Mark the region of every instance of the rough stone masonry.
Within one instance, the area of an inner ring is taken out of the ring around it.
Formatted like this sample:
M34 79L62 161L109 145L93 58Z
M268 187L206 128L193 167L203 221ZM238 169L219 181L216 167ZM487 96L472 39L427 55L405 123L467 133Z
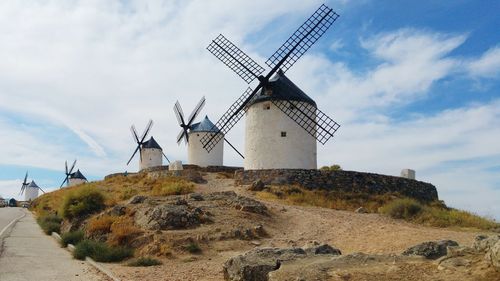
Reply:
M427 202L438 200L438 195L435 186L429 183L406 178L353 171L334 171L312 170L288 169L273 169L269 170L236 170L235 175L236 183L241 185L246 184L250 184L259 179L266 184L284 185L289 184L296 184L308 189L318 189L337 190L347 192L362 192L370 194L398 193L408 197L416 199L420 201Z

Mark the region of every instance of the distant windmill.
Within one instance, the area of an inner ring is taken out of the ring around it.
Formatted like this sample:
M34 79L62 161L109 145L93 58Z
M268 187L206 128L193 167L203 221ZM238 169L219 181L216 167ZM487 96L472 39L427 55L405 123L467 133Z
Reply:
M234 102L213 127L218 133L204 136L201 140L203 147L210 152L220 141L227 132L246 114L245 142L245 161L244 166L245 170L286 168L295 169L317 169L316 139L323 145L332 137L340 125L318 109L315 102L286 77L284 73L321 37L339 16L330 8L322 4L313 14L265 63L272 69L264 76L263 68L221 34L206 48L249 84L256 79L260 82L253 90L249 88Z
M217 143L215 147L209 152L202 147L200 139L208 135L217 134L218 130L213 123L209 119L207 115L201 122L193 123L199 113L205 105L205 97L202 98L192 112L186 122L180 103L177 101L174 107L174 111L180 126L182 128L177 137L177 143L180 144L183 139L188 146L188 163L203 167L210 166L223 166L223 142ZM243 158L244 158L242 154L225 138L223 139Z
M62 183L60 187L60 188L64 186L65 183L67 183L67 186L72 186L86 182L87 182L87 180L83 174L81 173L79 169L75 172L72 172L76 164L77 160L75 159L70 169L68 170L67 160L66 162L65 160L65 178Z
M139 150L140 157L140 161L139 165L141 170L147 168L159 166L162 166L162 158L165 157L169 164L170 162L168 158L163 152L162 149L156 141L152 136L147 142L145 140L153 124L153 120L150 120L145 129L140 139L134 125L131 126L131 130L134 141L138 144L135 150L126 165L128 165Z
M29 183L27 183L28 173L27 171L21 188L20 194L21 196L24 192L25 197L25 201L31 201L37 198L38 196L38 192L39 190L45 193L42 188L41 188L36 184L34 180L33 180Z

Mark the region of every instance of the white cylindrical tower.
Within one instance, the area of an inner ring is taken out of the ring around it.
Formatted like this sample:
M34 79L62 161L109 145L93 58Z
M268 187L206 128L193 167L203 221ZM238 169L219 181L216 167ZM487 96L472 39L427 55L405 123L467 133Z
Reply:
M141 170L152 167L162 166L162 162L163 156L162 149L152 136L148 141L143 144L141 148L140 165L139 164Z
M78 170L77 171L71 174L70 175L68 179L68 186L72 186L77 185L82 183L87 182L87 181L86 177Z
M200 140L204 136L208 134L215 134L218 130L206 115L205 118L200 122L192 125L188 134L189 139L188 146L188 160L189 164L197 165L201 167L214 166L223 166L223 156L224 140L222 139L217 143L213 149L209 152L204 148Z
M25 201L31 201L37 198L38 196L39 188L34 181L30 181L32 182L30 184L26 186L25 191Z
M317 156L316 139L300 126L271 101L278 101L285 107L288 114L301 114L309 112L309 116L312 120L316 120L316 103L301 90L280 71L269 82L267 86L257 93L251 103L247 105L245 136L245 151L244 170L271 169L317 169ZM292 105L285 101L291 101Z

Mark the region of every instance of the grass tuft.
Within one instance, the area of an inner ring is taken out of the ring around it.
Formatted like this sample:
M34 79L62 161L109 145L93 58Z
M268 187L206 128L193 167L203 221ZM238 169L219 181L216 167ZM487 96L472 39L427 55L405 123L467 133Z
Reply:
M70 219L83 216L101 211L105 206L104 202L105 200L103 193L99 190L97 188L85 185L79 186L81 188L75 189L68 193L64 196L63 201L61 208L61 213L63 218Z
M160 196L179 195L191 193L194 191L194 184L185 180L181 179L172 179L171 181L163 183L162 185L158 185L153 187L152 191L152 195Z
M77 244L84 239L84 232L80 230L76 231L74 231L65 233L61 235L61 240L60 242L62 247L67 247L68 244L72 244L75 245Z
M196 243L194 242L192 242L184 246L184 249L190 253L195 254L200 254L202 251L201 247Z
M156 259L148 257L141 257L131 261L127 264L128 266L137 267L145 267L161 265L162 263L162 262Z
M73 254L74 258L81 260L85 259L87 256L98 262L118 262L130 257L133 255L133 250L129 248L125 247L112 247L102 242L91 240L83 240L76 245Z
M393 218L398 219L412 220L424 210L424 206L415 200L407 198L398 199L388 203L379 209L380 213L386 214Z
M49 235L53 232L60 233L60 229L62 220L59 216L53 214L49 214L49 215L40 216L37 220L37 222L40 226L44 232L45 234Z

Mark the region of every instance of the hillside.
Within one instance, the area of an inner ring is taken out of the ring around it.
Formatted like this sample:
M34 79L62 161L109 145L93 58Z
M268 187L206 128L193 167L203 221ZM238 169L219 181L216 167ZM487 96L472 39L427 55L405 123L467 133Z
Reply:
M420 280L423 275L429 280L496 280L498 272L483 259L484 254L473 253L467 256L468 266L451 266L444 268L433 260L413 258L403 258L399 255L408 248L425 241L452 240L461 245L471 246L479 234L494 234L490 231L471 228L435 228L393 219L384 215L373 213L362 213L303 205L289 205L292 201L282 200L263 191L250 191L248 186L236 186L231 174L190 171L181 177L162 176L158 177L143 173L134 175L111 177L103 181L64 189L44 195L35 201L33 209L40 217L53 212L64 216L64 204L69 194L94 188L104 195L104 209L95 212L65 219L61 228L62 232L84 229L86 237L116 246L134 247L136 257L153 257L161 261L163 265L141 268L128 266L124 264L106 264L114 273L124 280L158 280L158 275L164 280L224 280L223 265L231 258L257 248L275 247L285 249L307 245L328 244L341 250L343 258L332 263L332 257L321 256L304 259L292 259L272 275L273 280L284 280L304 273L301 269L328 274L318 279L339 280ZM354 254L360 252L366 255ZM358 268L362 264L367 266Z

